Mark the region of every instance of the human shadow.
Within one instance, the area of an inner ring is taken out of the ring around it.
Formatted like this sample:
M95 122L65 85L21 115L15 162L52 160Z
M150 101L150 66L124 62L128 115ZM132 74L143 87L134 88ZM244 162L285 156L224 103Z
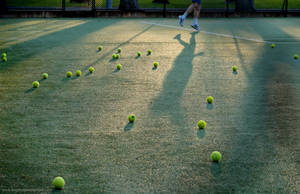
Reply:
M162 89L160 93L153 101L151 109L154 117L156 116L165 115L170 116L172 123L176 125L176 129L178 129L178 134L181 138L187 135L191 135L191 131L185 127L185 121L184 116L186 112L181 105L181 98L192 73L193 67L193 60L195 56L199 56L203 55L203 52L196 54L194 54L196 46L195 35L198 33L191 33L190 41L188 42L183 41L180 34L177 34L174 38L184 47L181 52L176 58L171 69L165 77L163 84Z

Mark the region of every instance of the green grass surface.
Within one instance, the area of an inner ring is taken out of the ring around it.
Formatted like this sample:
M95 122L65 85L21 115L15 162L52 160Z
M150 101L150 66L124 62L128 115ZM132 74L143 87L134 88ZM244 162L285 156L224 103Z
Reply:
M44 1L36 0L29 0L25 1L21 0L7 0L7 2L8 6L35 7L61 7L62 1L60 0L42 0ZM255 3L256 8L272 8L281 9L282 7L283 0L256 0ZM225 0L203 0L203 8L224 8L226 7ZM170 0L171 4L166 7L171 8L185 8L189 5L191 1L187 0ZM152 0L139 0L139 6L142 8L160 8L163 6L159 4L154 4L153 5ZM69 7L88 7L88 3L70 3L70 0L66 0L66 6ZM296 0L289 0L289 8L292 9L300 9L300 1ZM95 0L96 2L96 7L105 7L107 1L103 0ZM116 7L115 8L119 6L119 0L113 0L113 7Z
M47 193L52 191L52 179L57 176L63 176L66 182L64 193L275 193L297 193L300 189L299 179L300 103L300 61L294 60L292 56L300 50L299 18L221 19L200 19L200 26L204 31L275 42L277 46L272 49L269 43L260 43L189 31L192 20L186 20L186 29L178 27L178 19L98 19L0 19L0 50L7 53L8 62L0 64L0 193ZM211 163L210 154L215 150L222 152L222 163ZM66 71L82 70L82 77L65 78ZM148 25L143 21L175 26L180 29ZM121 58L117 60L110 59L118 48L122 48ZM205 130L198 130L198 120L205 120L207 124ZM136 115L135 124L128 124L128 116L131 112ZM214 96L214 105L206 105L206 96ZM40 79L40 87L32 90L32 83ZM238 65L238 74L232 72L232 65ZM50 75L47 80L41 80L44 71ZM87 73L90 66L96 68L93 74ZM119 62L123 67L121 71L114 69ZM159 61L159 68L153 69L154 61ZM136 51L140 51L144 54L136 59ZM97 52L98 45L103 45L103 51ZM146 56L147 49L152 49L152 55Z

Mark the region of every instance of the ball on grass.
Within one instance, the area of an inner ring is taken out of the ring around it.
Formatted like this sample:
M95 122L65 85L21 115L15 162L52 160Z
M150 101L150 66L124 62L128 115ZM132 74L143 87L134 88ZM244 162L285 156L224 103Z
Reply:
M7 57L3 57L2 60L2 61L7 62Z
M69 70L66 74L67 77L72 77L72 72L70 71Z
M64 188L65 182L63 178L61 177L56 177L55 179L54 177L53 184L53 185L55 189L59 189L60 190Z
M40 84L38 81L34 81L33 84L32 82L33 88L38 88Z
M6 53L2 53L2 58L7 57L7 54Z
M122 65L121 64L117 64L117 69L120 70L122 69Z
M101 45L99 46L98 47L98 51L102 51L103 47Z
M271 48L275 48L275 44L273 44L275 43L271 44Z
M152 52L152 50L150 49L147 51L148 53L149 56Z
M137 56L139 56L140 57L142 53L139 51L138 53L137 51Z
M206 100L208 104L209 103L210 104L214 102L214 98L212 96L208 96Z
M237 66L233 66L232 68L233 72L236 72L237 70Z
M92 67L89 67L89 72L92 73L96 70Z
M159 64L159 62L154 62L154 64L153 64L155 68L157 68Z
M200 129L204 129L206 126L206 122L202 120L201 119L198 123L199 130Z
M295 61L296 60L300 57L296 54L294 56Z
M122 49L120 48L118 48L118 53L121 53Z
M76 71L76 76L79 76L77 77L81 76L82 72L79 70Z
M43 79L48 79L48 74L47 73L43 73L42 75Z
M220 152L218 151L214 151L213 153L212 151L211 158L213 162L219 162L221 160L222 156Z
M134 122L136 117L135 116L134 114L130 114L128 117L129 122L132 123Z

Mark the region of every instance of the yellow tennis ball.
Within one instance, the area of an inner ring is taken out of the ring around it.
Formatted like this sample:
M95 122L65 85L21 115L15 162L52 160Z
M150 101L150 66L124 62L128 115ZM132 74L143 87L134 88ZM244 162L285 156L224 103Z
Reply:
M55 179L54 177L53 184L53 185L55 189L59 189L60 190L64 188L65 182L63 178L61 177L56 177Z
M67 77L72 77L72 72L70 71L69 70L66 74Z
M206 122L204 120L200 120L198 123L199 130L200 129L204 129L206 126Z

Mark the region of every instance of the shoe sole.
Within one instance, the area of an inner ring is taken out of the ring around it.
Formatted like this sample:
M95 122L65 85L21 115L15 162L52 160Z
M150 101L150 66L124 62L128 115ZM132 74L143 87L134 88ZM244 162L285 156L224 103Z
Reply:
M191 27L197 31L200 31L200 28L197 29L195 26L191 25Z

